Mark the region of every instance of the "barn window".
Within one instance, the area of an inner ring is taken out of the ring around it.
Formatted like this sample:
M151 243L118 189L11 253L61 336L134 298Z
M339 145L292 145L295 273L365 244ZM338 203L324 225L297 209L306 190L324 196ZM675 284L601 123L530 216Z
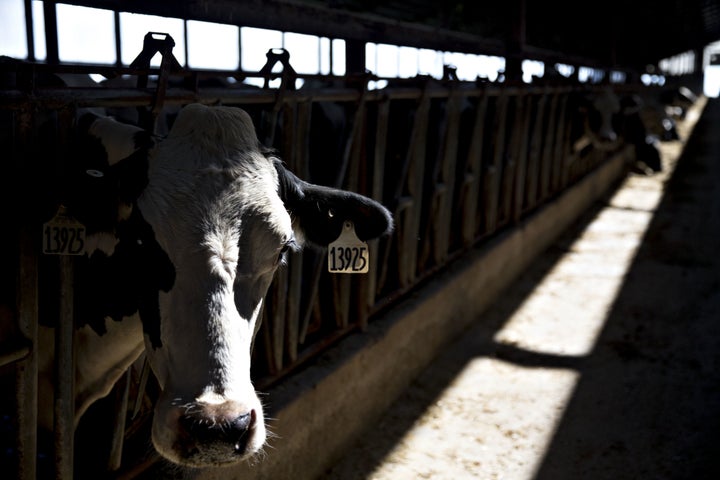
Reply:
M444 57L444 64L456 67L456 75L459 80L474 81L483 70L487 73L488 67L485 63L487 62L492 63L489 57L482 58L478 55L468 54L453 52L445 52ZM497 71L495 71L495 76L497 76Z
M443 73L443 61L442 54L434 50L426 49L418 49L418 73L424 75L430 75L436 78L441 78Z
M569 77L575 73L575 69L576 68L571 65L569 65L561 63L556 63L554 66L558 73L559 73L565 77Z
M239 28L235 26L188 20L187 25L187 63L192 68L235 70L239 65Z
M389 78L410 78L419 74L431 76L438 79L442 78L444 65L455 67L458 79L472 81L479 76L488 78L493 81L497 79L499 71L503 70L505 66L505 60L500 57L460 53L461 52L440 52L432 50L384 44L366 43L366 68L380 77Z
M24 39L26 36L24 6L22 0L6 0L0 3L0 18L2 18L3 27L0 31L0 54L18 58L26 58L28 54L27 42L20 42L16 39Z
M544 75L545 67L543 62L532 60L523 60L522 64L523 80L526 83L532 83L533 77L541 77Z
M332 39L332 73L335 75L346 75L346 57L345 53L346 49L345 40L339 39Z
M56 4L57 15L58 49L59 60L63 62L74 62L108 64L114 64L116 60L116 53L114 31L114 11L70 5Z
M612 83L621 84L626 82L627 76L625 72L619 71L611 71L609 75L610 82Z
M606 73L602 70L589 67L581 66L578 71L578 80L583 83L600 83L603 79Z
M695 69L695 54L691 50L662 60L659 63L660 70L664 73L672 75L681 75L694 73Z
M286 32L283 36L283 43L284 47L290 54L290 58L291 64L296 72L300 74L317 74L320 70L320 40L318 36Z

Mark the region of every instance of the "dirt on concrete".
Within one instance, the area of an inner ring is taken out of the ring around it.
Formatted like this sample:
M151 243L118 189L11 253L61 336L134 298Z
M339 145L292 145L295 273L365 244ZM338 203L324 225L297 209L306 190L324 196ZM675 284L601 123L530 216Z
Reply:
M528 269L469 330L425 371L382 418L369 422L366 434L322 480L486 479L537 480L720 479L720 206L720 100L702 98L680 126L681 140L662 144L663 172L652 176L632 174Z

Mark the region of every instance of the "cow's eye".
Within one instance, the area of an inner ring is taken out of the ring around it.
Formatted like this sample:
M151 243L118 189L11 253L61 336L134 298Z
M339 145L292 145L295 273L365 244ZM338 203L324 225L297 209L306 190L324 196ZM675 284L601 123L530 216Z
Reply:
M286 257L287 252L291 250L297 250L297 244L294 238L292 238L285 242L282 246L279 253L278 258L278 262L280 263L284 261Z

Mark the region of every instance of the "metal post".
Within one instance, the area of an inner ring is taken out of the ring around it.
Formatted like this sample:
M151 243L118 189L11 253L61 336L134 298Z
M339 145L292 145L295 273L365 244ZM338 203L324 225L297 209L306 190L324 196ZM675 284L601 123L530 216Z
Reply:
M28 61L33 62L35 61L34 34L33 16L32 5L32 0L25 0L24 4L26 29L26 40L28 52L27 59Z
M18 478L22 480L35 480L36 476L37 441L37 399L38 377L38 357L36 348L31 348L28 355L18 363L16 373L16 392L18 431L17 443L18 461ZM38 311L38 266L37 253L33 247L35 243L27 226L22 226L19 238L19 272L17 309L18 313L18 323L22 334L30 341L33 346L37 345Z
M113 432L109 457L107 466L109 471L117 471L121 466L125 429L125 422L128 409L129 395L129 388L131 381L131 368L128 368L125 375L117 382L113 389L115 396L115 406L113 422ZM140 392L138 396L143 395Z
M45 27L46 45L46 50L47 54L46 61L50 64L55 64L59 63L59 55L58 40L57 23L56 4L51 2L45 1L43 5Z
M73 339L74 327L73 302L73 258L69 256L59 256L60 270L60 313L55 334L56 354L54 420L55 456L56 478L60 480L68 480L73 478L74 438L74 362Z
M37 400L38 378L38 357L36 348L31 348L28 355L17 365L16 376L17 389L16 394L18 426L17 448L18 454L18 478L24 480L36 480L37 438ZM37 345L39 295L38 290L38 261L34 231L22 221L18 237L19 246L18 284L17 299L18 325L21 333L28 339L33 347ZM24 151L29 143L32 120L32 115L29 109L24 109L17 113L17 142ZM21 154L17 156L15 171L20 171L22 167L19 162L27 156Z

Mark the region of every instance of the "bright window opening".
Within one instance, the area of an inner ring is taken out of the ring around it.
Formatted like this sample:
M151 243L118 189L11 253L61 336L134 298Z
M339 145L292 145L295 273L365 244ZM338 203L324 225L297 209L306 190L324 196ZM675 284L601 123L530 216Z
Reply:
M4 55L16 58L27 58L28 52L27 48L25 22L24 5L22 0L3 0L0 4L0 18L2 18L2 28L0 28L0 55ZM17 40L22 38L22 42Z
M116 62L114 15L113 11L70 5L56 4L58 40L58 54L60 62L73 62L111 64Z
M228 70L234 70L238 68L240 60L239 55L239 28L236 26L188 20L187 25L188 64L190 68Z

